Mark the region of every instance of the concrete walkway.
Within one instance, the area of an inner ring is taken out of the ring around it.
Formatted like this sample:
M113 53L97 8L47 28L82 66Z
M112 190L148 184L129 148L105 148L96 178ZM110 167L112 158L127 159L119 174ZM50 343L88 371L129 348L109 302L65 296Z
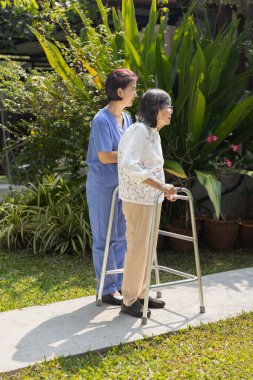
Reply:
M143 326L140 319L136 319L125 314L119 313L120 308L107 305L97 307L93 296L55 303L44 306L39 306L5 312L0 313L0 373L18 369L29 365L44 359L49 360L56 356L64 356L80 354L89 351L97 350L140 339L170 332L186 327L190 325L195 326L201 323L213 322L227 317L234 316L244 311L248 312L253 310L253 268L231 271L203 277L203 286L206 314L199 314L199 301L197 283L179 284L162 289L163 298L166 302L166 307L161 310L153 310L147 325ZM156 293L152 290L152 294Z

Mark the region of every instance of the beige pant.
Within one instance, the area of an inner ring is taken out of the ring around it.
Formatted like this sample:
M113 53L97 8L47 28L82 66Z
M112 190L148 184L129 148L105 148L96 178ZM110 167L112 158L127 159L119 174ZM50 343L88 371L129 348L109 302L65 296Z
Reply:
M152 220L153 205L148 205L133 203L123 201L123 211L126 221L126 232L127 250L125 258L123 281L122 287L123 301L126 306L130 306L139 298L143 299L145 294L146 282L146 267ZM161 210L161 204L158 204L157 215L155 226L155 232L154 247L156 247L157 241Z

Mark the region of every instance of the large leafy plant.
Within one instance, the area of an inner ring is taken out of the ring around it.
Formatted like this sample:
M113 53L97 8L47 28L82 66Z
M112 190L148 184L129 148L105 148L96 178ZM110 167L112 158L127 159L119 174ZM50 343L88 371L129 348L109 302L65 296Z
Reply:
M252 68L242 73L237 72L240 55L240 48L245 37L247 30L237 35L238 21L233 19L231 24L223 28L216 37L212 37L207 19L205 31L203 35L197 30L191 13L198 2L193 2L181 24L177 29L173 37L171 53L167 55L164 49L164 33L167 19L166 15L161 17L159 31L154 31L158 15L155 0L151 5L149 22L140 41L138 31L135 19L133 2L129 0L122 3L122 13L118 12L118 17L112 8L115 29L120 33L120 27L124 38L117 40L117 50L124 50L126 61L144 78L152 78L157 86L166 90L172 95L175 111L171 128L163 130L164 150L166 157L166 167L169 172L182 178L187 178L188 184L197 180L205 187L214 206L216 217L220 215L221 189L221 183L218 178L222 171L231 173L236 172L253 175L242 168L227 168L225 164L232 162L224 158L224 166L217 171L214 164L228 142L232 147L247 140L252 135L251 120L253 116L253 95L245 92L248 80L253 73ZM216 136L215 141L210 142L209 135ZM150 84L143 80L144 87Z
M121 10L111 9L114 32L109 29L108 11L100 0L96 1L104 24L95 29L89 20L76 5L75 9L84 25L80 36L76 35L64 20L64 28L69 47L49 40L38 27L32 29L44 50L51 65L61 79L66 89L74 98L83 100L86 105L96 92L102 92L106 75L112 68L124 65L139 73L141 89L156 86L164 89L171 94L175 110L171 128L162 130L167 171L181 178L186 178L190 181L197 180L205 187L214 206L217 218L220 213L221 184L216 176L212 163L224 148L224 142L229 140L232 145L244 142L252 134L249 121L253 111L253 95L245 92L248 79L253 73L253 68L241 74L237 73L240 47L246 33L237 34L237 21L233 20L231 24L221 30L217 36L213 37L207 22L203 36L196 28L192 12L198 1L194 1L174 34L170 54L166 55L164 36L166 29L168 13L161 11L159 29L156 25L159 16L156 0L152 0L149 21L141 38L137 25L133 0L123 0ZM209 134L215 135L218 139L207 145ZM94 87L87 86L87 74Z
M223 28L216 37L212 37L209 26L207 21L204 35L200 34L195 25L194 18L191 13L198 2L194 2L173 36L171 53L167 55L164 49L164 34L166 17L161 19L159 31L155 34L155 28L157 17L156 1L152 1L149 22L140 41L138 36L133 7L133 2L129 0L122 3L122 11L117 19L114 9L114 20L115 28L121 24L124 37L118 44L118 49L124 49L127 62L144 77L152 77L157 86L169 92L172 96L175 112L171 128L162 130L164 141L164 149L167 160L166 167L169 172L182 178L187 178L189 184L197 180L205 187L214 206L216 217L220 215L221 184L218 178L222 170L230 173L234 172L253 175L242 168L227 168L232 161L224 158L224 165L215 170L217 158L228 143L232 147L247 140L252 134L251 121L253 114L253 96L245 91L248 80L253 73L252 68L242 73L237 73L241 45L247 31L237 34L238 20L232 20L231 24ZM210 143L209 135L216 136L215 140ZM236 161L241 164L241 159ZM144 87L148 84L144 81Z
M211 39L207 28L206 35L201 37L194 24L193 17L188 17L183 24L183 29L174 35L174 40L180 41L177 47L177 54L166 59L176 71L176 77L173 71L169 73L172 83L171 91L174 97L175 113L174 122L170 130L165 131L167 142L171 149L168 154L173 158L180 162L188 178L194 177L205 187L213 204L216 216L219 217L220 211L221 184L217 177L222 171L232 173L234 168L227 169L225 165L217 171L213 165L218 155L222 152L229 141L231 145L241 143L252 134L251 126L249 121L253 114L253 96L245 92L248 79L253 73L252 69L240 74L237 71L241 43L244 37L244 32L237 36L237 21L235 20L215 37ZM209 135L216 137L210 143ZM170 163L167 168L170 170Z
M172 96L175 109L172 127L164 133L164 150L167 158L166 165L168 171L181 177L197 179L205 187L214 206L217 218L220 212L221 183L215 176L213 168L211 164L220 150L224 149L223 143L230 136L231 143L242 143L251 133L250 124L245 125L246 118L251 116L253 109L253 96L244 92L249 78L253 73L253 68L241 74L236 73L239 60L240 46L244 37L244 33L237 35L237 21L235 20L220 32L216 37L212 38L207 24L205 34L201 36L194 23L194 19L191 13L198 1L194 1L174 35L171 53L167 55L164 49L164 34L167 21L166 13L161 17L159 30L155 29L158 17L156 0L152 1L148 25L140 38L135 16L134 4L132 0L122 0L122 12L112 9L113 22L116 33L112 33L109 28L108 15L101 1L97 2L112 49L112 58L116 61L123 57L127 66L139 73L144 89L150 86L155 85L168 91ZM101 62L93 60L84 64L94 79L98 89L103 82L105 69ZM96 38L96 32L87 21L81 12L77 9L87 29L86 40L86 45ZM207 138L212 132L218 139L211 144L207 144ZM41 43L43 37L35 32ZM44 50L50 55L50 46ZM96 41L101 44L101 39Z

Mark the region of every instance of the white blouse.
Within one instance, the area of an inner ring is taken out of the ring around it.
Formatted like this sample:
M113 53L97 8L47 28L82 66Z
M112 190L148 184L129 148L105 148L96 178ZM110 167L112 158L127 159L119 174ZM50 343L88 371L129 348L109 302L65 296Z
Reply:
M152 187L142 182L149 178L165 183L164 171L163 170L164 161L162 151L160 135L157 129L148 127L143 122L136 122L127 129L121 139L118 148L118 163L119 185L119 196L123 201L153 205L155 198L159 191ZM163 201L164 198L162 194L159 199L159 203Z

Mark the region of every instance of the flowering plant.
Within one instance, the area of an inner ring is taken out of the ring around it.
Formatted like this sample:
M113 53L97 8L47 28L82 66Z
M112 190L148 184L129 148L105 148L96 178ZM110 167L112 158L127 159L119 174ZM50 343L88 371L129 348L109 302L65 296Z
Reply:
M178 162L177 165L182 165L181 172L174 164L174 171L176 175L182 177L178 179L180 186L191 188L193 184L197 181L206 188L209 197L214 207L216 218L224 217L221 212L221 183L219 178L221 173L232 174L238 173L252 175L253 173L243 169L243 163L246 156L242 156L242 150L241 145L235 143L235 137L231 131L225 139L219 136L214 133L210 133L205 137L197 142L197 144L192 145L193 138L191 133L186 136L185 143L185 155L179 156L177 152L178 148L178 144L179 136L171 150ZM173 174L172 170L166 168L171 165L171 161L166 159L165 163L165 171ZM200 158L199 151L206 149L206 157Z
M241 165L242 162L244 157L241 157L240 151L240 147L238 144L234 144L230 142L230 141L226 139L222 143L219 150L213 160L209 160L208 163L211 166L215 169L219 170L230 169L234 169ZM214 134L209 134L205 140L207 144L211 144L219 141L219 138Z

